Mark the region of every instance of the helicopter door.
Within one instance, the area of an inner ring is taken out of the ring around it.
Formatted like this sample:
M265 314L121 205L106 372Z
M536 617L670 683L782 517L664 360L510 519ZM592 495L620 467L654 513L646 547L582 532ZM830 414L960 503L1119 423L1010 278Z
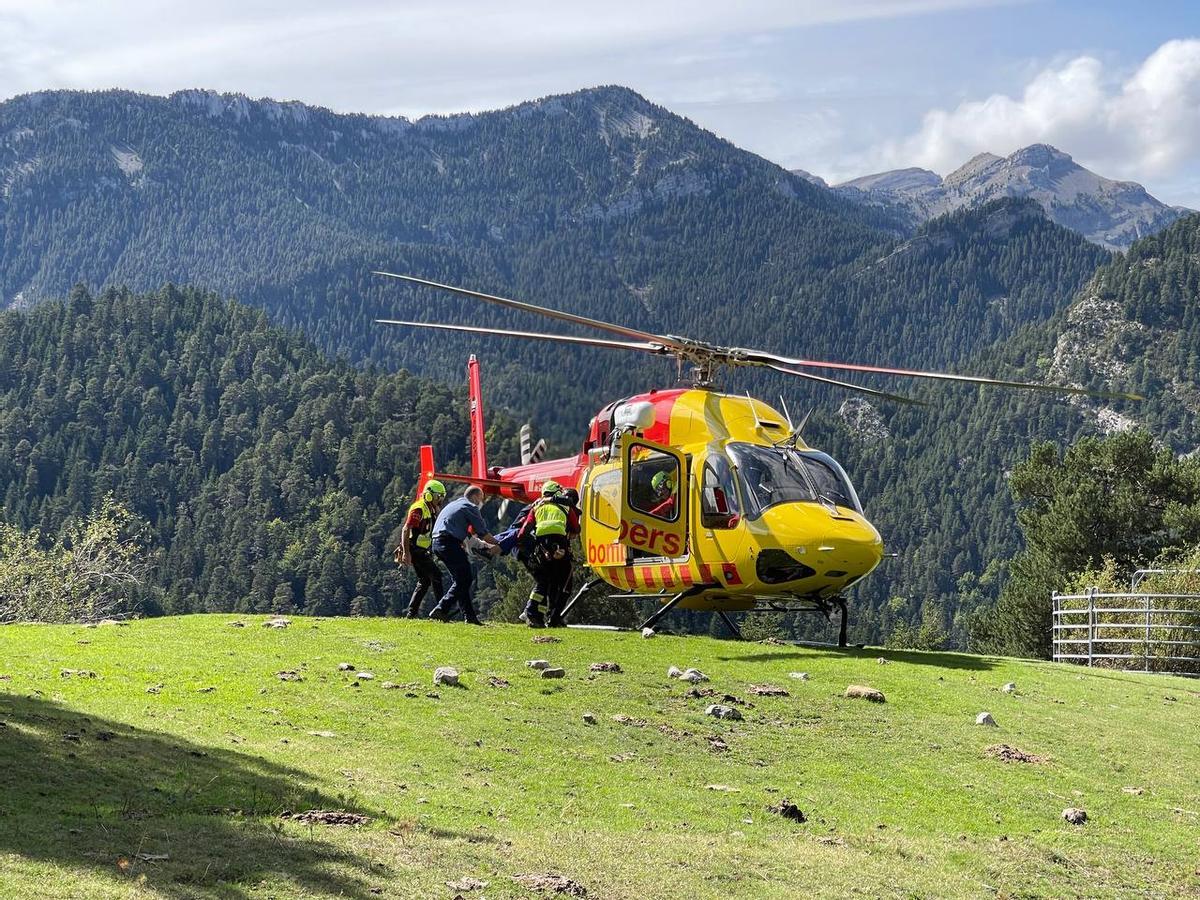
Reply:
M653 556L672 558L685 555L687 546L687 470L684 456L675 450L626 433L621 440L621 453L624 489L621 495L620 543L636 551Z

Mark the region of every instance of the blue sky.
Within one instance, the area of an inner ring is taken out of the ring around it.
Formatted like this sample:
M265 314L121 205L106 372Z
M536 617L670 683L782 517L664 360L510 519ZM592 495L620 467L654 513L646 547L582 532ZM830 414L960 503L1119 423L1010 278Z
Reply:
M85 2L81 0L0 0L0 97L54 87L135 89L159 94L194 86L317 103L338 110L408 115L481 110L597 84L622 83L754 152L835 181L887 168L920 165L945 174L979 151L1006 153L1036 140L1054 144L1105 176L1141 181L1162 200L1200 208L1200 2L1054 2L987 0L607 0L603 3L473 0L295 0L285 3L250 0Z

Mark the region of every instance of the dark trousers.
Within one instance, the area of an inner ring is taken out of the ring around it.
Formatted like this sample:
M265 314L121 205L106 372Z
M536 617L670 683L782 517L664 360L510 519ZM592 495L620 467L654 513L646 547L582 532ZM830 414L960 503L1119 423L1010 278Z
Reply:
M436 555L446 567L451 579L449 587L443 595L435 610L444 618L449 618L456 606L461 607L466 621L475 621L477 617L471 595L474 574L469 557L461 542L449 537L434 539L433 549Z
M440 600L444 592L444 585L441 571L431 551L422 547L412 546L410 551L411 565L418 580L409 604L408 613L412 617L418 614L422 603L427 593L432 589L432 595L435 601Z
M561 611L572 575L572 564L567 539L559 536L539 539L532 553L524 560L535 582L534 594L530 598L530 604L536 608L539 597L545 600L548 614L553 618ZM566 554L558 559L553 558L554 551L559 549L565 550Z

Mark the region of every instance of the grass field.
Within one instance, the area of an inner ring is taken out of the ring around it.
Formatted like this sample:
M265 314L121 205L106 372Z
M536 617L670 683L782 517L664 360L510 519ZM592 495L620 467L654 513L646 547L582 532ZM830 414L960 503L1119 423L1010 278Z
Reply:
M853 896L1200 896L1200 683L965 655L832 650L629 633L557 631L560 643L534 645L529 629L379 620L294 619L287 629L270 629L255 617L196 616L95 627L7 626L0 636L0 897L550 897L515 877L550 872L572 880L590 898ZM362 827L309 824L282 816L311 809L353 811L370 818ZM691 686L665 677L670 665L701 668L715 697L688 697ZM704 707L726 693L746 702L741 722L707 718ZM462 687L433 689L432 670L446 664L460 669ZM841 697L852 682L884 691L885 705ZM524 664L537 657L566 668L564 680L545 680ZM766 808L786 797L803 809L808 822L787 821ZM1002 743L1044 759L1008 763L987 753ZM789 696L754 696L751 684L784 687ZM1086 825L1063 822L1066 806L1086 809ZM618 662L621 673L591 673L590 663ZM341 661L377 676L358 685ZM983 710L994 713L998 729L974 724Z

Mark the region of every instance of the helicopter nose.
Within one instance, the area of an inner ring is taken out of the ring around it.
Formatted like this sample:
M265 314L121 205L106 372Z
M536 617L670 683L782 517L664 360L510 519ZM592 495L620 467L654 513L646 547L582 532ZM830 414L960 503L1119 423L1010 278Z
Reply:
M782 550L813 573L818 578L846 582L860 578L871 572L882 561L883 551L882 539L877 530L860 514L840 508L836 516L824 508L810 503L787 503L767 510L763 517L764 522Z

